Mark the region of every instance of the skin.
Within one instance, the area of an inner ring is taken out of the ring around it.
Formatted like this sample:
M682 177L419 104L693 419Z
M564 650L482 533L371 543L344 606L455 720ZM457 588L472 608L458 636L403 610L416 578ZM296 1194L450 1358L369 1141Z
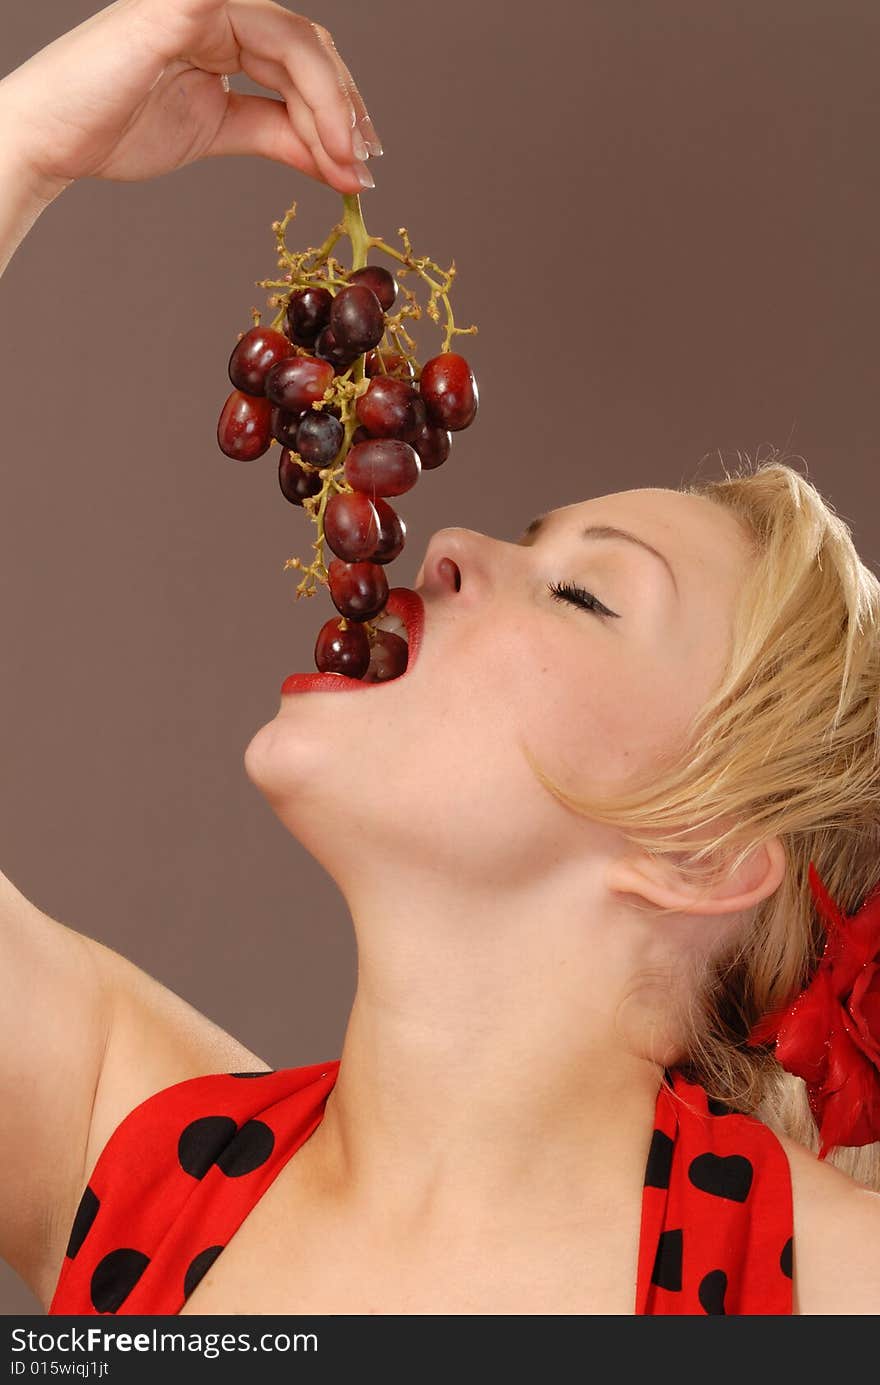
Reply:
M273 1224L295 1225L309 1274L284 1280L284 1295L311 1311L389 1311L427 1311L632 1312L641 1185L661 1067L677 1057L674 1001L693 961L725 939L782 880L786 861L778 839L762 846L707 897L697 898L670 867L625 844L621 835L567 809L536 780L522 754L523 743L568 788L615 787L646 773L679 738L723 670L738 589L750 559L749 538L730 514L703 498L651 488L602 496L554 511L534 542L509 543L464 529L445 529L432 537L416 582L427 608L423 646L406 678L348 699L322 692L289 696L246 748L245 769L280 818L336 879L350 908L358 944L358 983L336 1082L319 1126L249 1226L240 1229L213 1284L210 1273L184 1311L211 1312L213 1303L243 1301ZM795 1194L797 1312L868 1312L879 1282L880 1200L786 1139ZM672 558L679 594L657 559L619 540L583 541L582 527L597 522L630 530ZM564 579L580 583L620 617L603 617L551 598L546 583ZM861 1268L843 1291L829 1264L845 1251ZM655 905L676 911L653 919Z
M564 1207L583 1211L584 1171L592 1170L608 1198L624 1204L639 1185L662 1064L675 1053L669 1017L677 977L698 952L715 944L781 881L785 861L778 841L763 849L701 906L668 868L625 846L619 834L569 810L537 782L522 753L523 741L566 786L615 786L650 769L670 741L676 741L721 671L748 545L735 520L710 502L671 491L648 489L604 496L555 511L534 543L511 543L459 528L434 534L416 583L427 608L423 646L406 678L340 702L339 695L311 692L282 698L278 713L248 744L244 767L278 816L337 880L351 911L358 943L358 984L337 1083L310 1149L329 1197L364 1206L392 1204L396 1226L427 1240L486 1223L486 1206L560 1217ZM657 560L623 542L582 540L582 526L600 521L628 529L675 557L681 600ZM551 598L546 583L566 578L580 583L621 616L613 621ZM676 907L677 913L655 924L650 906ZM659 979L644 993L637 981L646 970Z
M748 561L747 539L730 516L700 498L651 488L602 496L554 512L536 543L516 545L459 528L434 534L417 581L428 611L422 652L405 679L349 697L312 693L287 698L246 747L245 770L281 820L334 876L351 911L359 950L358 986L335 1084L322 1123L261 1198L189 1301L186 1312L631 1312L641 1187L661 1066L675 1054L674 998L691 962L742 924L743 914L778 887L785 864L780 842L764 844L708 898L696 899L674 872L558 802L531 774L523 746L565 787L613 787L650 771L658 755L675 744L722 668L737 588ZM345 193L360 190L350 113L365 141L375 138L356 87L325 30L267 0L118 0L0 81L0 268L47 205L75 178L148 179L205 156L249 153L278 160ZM17 1191L0 1216L4 1255L48 1305L85 1178L117 1124L144 1097L188 1076L269 1065L118 953L46 917L0 876L0 939L9 1013L0 1040L10 1064L4 1091L27 1094L9 1128L27 1124L28 1140L0 1140L8 1186ZM880 1293L880 1201L787 1140L795 1197L795 1305L801 1313L874 1312ZM629 528L672 557L681 599L656 560L622 543L585 544L578 531L589 521ZM547 581L578 580L620 617L606 619L551 598ZM244 70L282 99L226 93L221 74Z

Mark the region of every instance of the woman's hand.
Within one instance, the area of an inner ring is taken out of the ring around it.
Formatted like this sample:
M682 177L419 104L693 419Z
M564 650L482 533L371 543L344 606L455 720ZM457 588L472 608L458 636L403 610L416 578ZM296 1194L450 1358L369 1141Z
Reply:
M94 177L123 181L150 179L211 155L255 154L289 165L348 194L372 183L362 161L367 152L382 152L356 85L324 28L270 0L117 0L37 53L0 82L0 138L43 186L55 192L77 178ZM241 71L284 99L229 92L223 76Z

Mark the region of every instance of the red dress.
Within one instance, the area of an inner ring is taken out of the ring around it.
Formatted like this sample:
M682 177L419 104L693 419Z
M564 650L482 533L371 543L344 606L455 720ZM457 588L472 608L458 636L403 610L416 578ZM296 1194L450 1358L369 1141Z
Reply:
M188 1078L149 1096L121 1120L98 1157L76 1212L63 1265L49 1309L49 1315L176 1314L278 1173L319 1124L340 1064L334 1061L261 1073L222 1073ZM675 1071L660 1086L643 1190L637 1283L634 1287L634 1312L639 1315L791 1314L792 1308L792 1200L788 1160L776 1136L761 1122L708 1101L704 1090Z

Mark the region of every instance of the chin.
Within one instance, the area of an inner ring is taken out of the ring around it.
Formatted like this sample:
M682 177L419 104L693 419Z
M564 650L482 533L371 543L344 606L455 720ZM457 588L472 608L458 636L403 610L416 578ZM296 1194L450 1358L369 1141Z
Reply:
M338 695L322 697L308 693L309 715L298 715L300 704L293 706L289 698L276 716L259 728L245 748L243 760L245 772L285 828L329 870L331 857L338 854L348 826L357 822L364 829L365 796L354 793L354 784L365 786L369 808L380 830L384 821L376 803L369 803L374 776L371 772L374 739L362 726L354 728L339 722ZM318 703L324 703L329 715L317 712Z
M314 732L310 735L305 727L294 724L284 714L280 714L257 730L245 749L243 762L246 775L254 785L277 809L284 801L306 796L309 786L322 772L322 758L326 759L326 748L322 757L322 737Z
M333 750L333 729L330 725L323 733L313 725L309 729L283 711L256 731L245 749L243 763L248 778L259 791L282 826L335 880L341 841L345 836L345 828L339 824L339 805L331 802L332 790L328 762ZM335 823L335 829L328 832L327 823Z

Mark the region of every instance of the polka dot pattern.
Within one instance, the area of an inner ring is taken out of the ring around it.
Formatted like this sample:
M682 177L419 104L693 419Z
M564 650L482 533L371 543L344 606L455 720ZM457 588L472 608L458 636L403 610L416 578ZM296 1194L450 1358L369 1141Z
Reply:
M82 1194L73 1222L66 1252L67 1257L74 1258L77 1254L99 1210L100 1203L91 1186L87 1185Z
M235 1120L226 1116L214 1115L199 1118L187 1124L178 1140L178 1160L183 1171L196 1179L203 1178L235 1135L237 1128Z
M149 1265L149 1256L137 1249L121 1247L103 1256L92 1273L90 1281L90 1298L95 1311L99 1313L115 1313L128 1296Z
M753 1167L748 1159L739 1155L720 1156L710 1152L698 1156L689 1164L688 1177L695 1187L713 1196L739 1202L745 1202L750 1190L753 1178Z
M188 1298L211 1266L224 1247L220 1245L211 1245L201 1251L191 1260L184 1275L183 1288L184 1299Z
M268 1160L272 1152L274 1144L274 1135L271 1128L261 1120L251 1119L243 1125L217 1157L217 1164L228 1177L241 1177L254 1171Z
M727 1276L723 1270L717 1269L711 1271L703 1277L699 1285L698 1296L701 1307L707 1315L725 1315L726 1311L724 1304L725 1295L727 1287Z
M673 1070L661 1086L656 1103L655 1122L643 1192L636 1313L642 1315L790 1315L792 1311L792 1205L790 1171L786 1154L773 1132L756 1119L709 1099L703 1088Z
M237 1177L251 1172L268 1160L274 1147L275 1138L271 1127L262 1121L253 1118L238 1128L234 1119L224 1115L214 1115L200 1118L187 1124L179 1139L177 1157L182 1169L193 1178L201 1179L214 1164L229 1177Z
M282 1168L318 1125L338 1070L338 1060L303 1067L250 1073L220 1073L189 1078L154 1093L128 1113L112 1133L96 1161L77 1209L49 1314L176 1314Z
M673 1140L661 1130L654 1129L646 1168L645 1185L658 1188L668 1188L671 1175L674 1146Z
M120 1122L101 1151L77 1207L62 1268L48 1314L177 1314L274 1179L320 1123L340 1065L336 1060L304 1067L204 1075L181 1081L148 1097ZM776 1136L756 1119L709 1101L704 1090L673 1070L660 1086L644 1180L635 1313L655 1315L791 1314L792 1308L792 1207L788 1161Z
M676 1228L662 1231L659 1236L651 1278L651 1283L672 1292L680 1292L682 1285L683 1238L683 1228Z

